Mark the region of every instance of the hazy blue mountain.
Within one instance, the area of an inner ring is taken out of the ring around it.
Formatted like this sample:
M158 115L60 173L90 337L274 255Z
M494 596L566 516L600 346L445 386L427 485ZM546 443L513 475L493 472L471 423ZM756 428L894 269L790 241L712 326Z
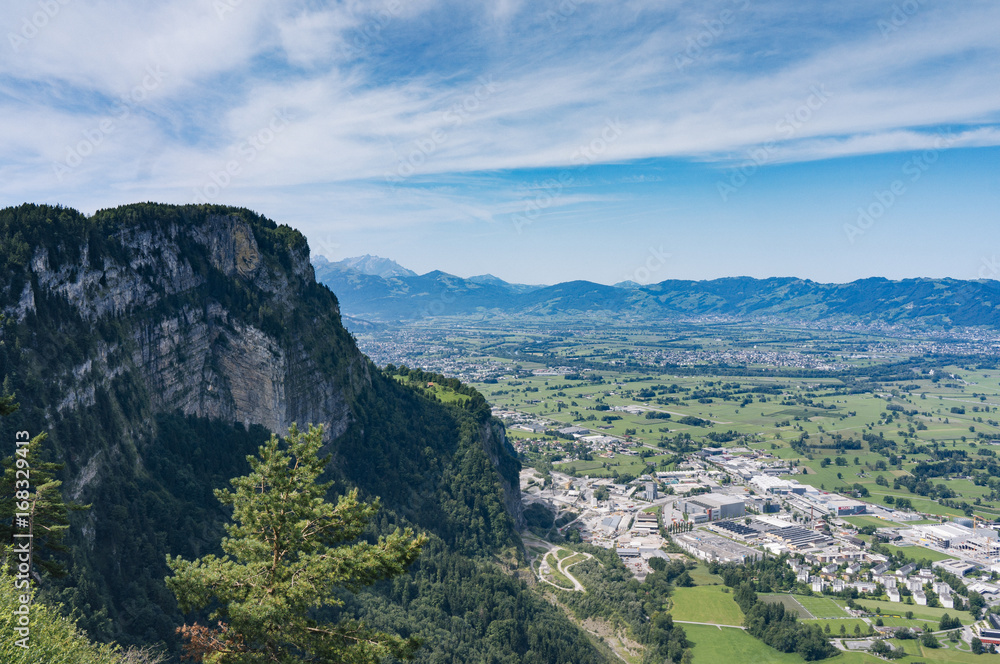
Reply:
M331 262L324 257L320 256L312 260L314 267L317 271L321 269L342 270L353 270L363 274L377 276L385 278L396 277L410 277L417 276L416 273L400 265L392 260L367 254L363 256L347 258L337 262Z
M584 281L574 281L541 287L515 286L490 275L465 279L437 271L425 275L384 279L374 276L317 269L317 278L337 293L345 312L372 320L403 320L436 315L517 315L540 316L592 314L646 320L712 315L739 318L771 317L799 321L832 320L997 327L1000 323L1000 282L992 280L970 281L926 278L898 280L870 278L843 284L825 284L790 277L762 279L735 277L704 281L670 280L645 286L629 281L610 286Z

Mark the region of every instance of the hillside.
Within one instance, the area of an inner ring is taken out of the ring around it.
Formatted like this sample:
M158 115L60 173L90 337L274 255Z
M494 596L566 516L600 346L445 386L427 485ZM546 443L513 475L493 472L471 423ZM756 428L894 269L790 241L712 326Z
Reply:
M175 628L184 621L164 583L167 553L192 558L217 551L226 513L211 492L247 469L246 459L271 432L284 433L290 423L323 423L333 460L328 470L337 490L356 485L367 498L381 496L384 506L371 535L410 523L433 536L409 578L346 597L348 611L380 627L405 631L426 639L418 661L479 661L503 652L502 662L597 662L603 659L561 613L534 595L512 571L524 560L516 528L521 519L517 460L482 396L473 391L451 404L384 374L361 353L342 324L337 296L315 281L304 236L242 208L140 204L99 211L90 218L70 209L30 205L0 210L0 372L5 392L14 392L21 409L0 423L4 430L48 431L47 456L66 464L62 477L68 496L93 508L76 516L70 535L69 577L45 580L44 600L64 602L93 638L127 643L167 643L176 655ZM3 454L12 453L13 436L3 435Z
M995 327L1000 323L1000 282L994 280L912 279L893 281L882 278L869 278L845 284L824 284L793 278L758 279L739 277L702 281L669 280L646 286L627 281L610 286L580 280L543 287L523 287L492 278L473 277L468 280L438 271L419 276L384 278L341 270L318 271L318 278L337 292L346 313L365 319L380 321L407 320L437 315L523 316L534 317L569 316L577 315L610 316L644 321L712 316L740 319L772 319L797 322L812 321Z

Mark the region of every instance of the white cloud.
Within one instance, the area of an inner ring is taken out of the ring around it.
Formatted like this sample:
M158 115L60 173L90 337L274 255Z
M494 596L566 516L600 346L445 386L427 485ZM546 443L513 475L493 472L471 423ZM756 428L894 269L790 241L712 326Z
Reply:
M407 185L446 174L571 165L580 148L599 140L609 119L625 129L593 156L595 163L659 157L741 161L752 147L772 143L774 161L797 161L921 148L941 126L958 125L956 145L1000 145L1000 91L995 84L1000 68L995 34L1000 8L988 2L924 7L887 36L876 21L893 10L890 3L876 11L867 3L842 3L817 17L813 8L787 4L630 2L612 6L591 2L506 2L463 5L442 1L317 3L235 2L221 17L213 3L202 0L127 3L72 0L0 64L0 174L5 198L87 191L159 194L182 200L233 159L241 168L227 192L310 185L364 193L357 198L370 204L386 181L401 181L416 219L452 214L491 219L503 205L483 210L453 193L415 194ZM111 101L142 86L152 66L164 77L64 179L53 178L53 167L112 115ZM244 149L248 139L266 130L277 112L287 113L289 124L250 159ZM6 4L0 11L0 22L14 32L36 4ZM676 59L696 39L693 62L679 70ZM726 12L733 12L716 34L711 30ZM813 103L816 89L827 91L825 101ZM444 60L422 60L429 51Z

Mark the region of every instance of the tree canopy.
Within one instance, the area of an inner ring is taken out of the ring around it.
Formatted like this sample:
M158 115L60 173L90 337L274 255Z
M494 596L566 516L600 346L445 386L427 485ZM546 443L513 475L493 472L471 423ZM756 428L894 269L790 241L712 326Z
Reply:
M167 564L175 575L165 580L185 612L209 607L215 626L186 625L179 630L187 640L187 653L210 664L294 663L327 661L376 662L387 656L409 658L419 645L416 641L373 631L355 620L324 622L318 617L320 608L343 606L336 593L341 589L353 590L402 573L419 555L426 537L401 528L373 543L360 538L367 524L379 509L379 504L360 502L356 489L340 497L335 505L325 500L331 484L317 481L330 457L319 457L323 429L311 426L304 434L294 424L283 442L274 435L249 459L251 474L231 479L232 490L216 490L216 498L233 508L233 522L225 526L227 535L222 540L223 557L209 555L193 561L168 556Z

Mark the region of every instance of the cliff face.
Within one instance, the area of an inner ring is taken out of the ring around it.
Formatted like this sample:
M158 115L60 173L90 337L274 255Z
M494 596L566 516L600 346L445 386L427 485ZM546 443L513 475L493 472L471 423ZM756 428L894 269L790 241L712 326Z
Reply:
M180 411L185 414L259 425L283 433L293 421L323 423L330 437L342 435L351 422L344 391L370 384L368 364L356 349L346 360L354 380L342 385L320 371L299 338L278 340L232 314L216 300L196 301L208 278L195 270L180 244L182 238L200 245L212 267L219 275L240 281L264 296L263 301L281 316L296 302L298 286L314 279L306 245L289 250L290 271L263 260L251 225L235 215L209 214L199 223L184 227L177 223L149 228L125 227L113 233L127 259L120 262L111 257L91 258L89 245L82 245L78 260L54 265L45 246L34 249L27 280L16 304L5 309L19 323L35 312L37 299L46 296L64 299L85 322L136 319L131 336L113 345L104 344L55 379L65 397L53 406L57 411L94 404L96 387L106 387L122 372L138 371L156 411ZM187 296L194 302L171 311L168 302Z
M161 615L153 630L170 635L173 629L161 616L177 610L162 588L164 554L199 555L217 545L224 514L211 492L245 470L246 460L267 430L283 434L293 422L323 424L332 459L331 477L342 486L358 486L369 498L378 495L397 516L440 535L447 544L484 554L518 545L513 526L522 522L517 464L499 423L488 418L488 408L472 414L441 404L384 376L358 349L341 323L338 300L326 287L316 283L304 237L246 210L204 206L177 207L146 204L100 211L91 218L63 208L24 206L0 211L0 378L22 404L10 424L48 433L51 457L66 463L65 485L71 498L100 507L80 516L72 531L80 568L90 567L99 586L92 598L66 597L85 614L103 605L118 620L126 598L145 597ZM156 583L136 591L134 577L151 574ZM86 626L109 638L118 637L96 622Z
M494 420L481 425L479 437L483 444L483 448L493 466L497 469L503 490L505 507L519 530L525 526L519 478L520 468L516 462L514 454L507 439L504 427L498 421Z

